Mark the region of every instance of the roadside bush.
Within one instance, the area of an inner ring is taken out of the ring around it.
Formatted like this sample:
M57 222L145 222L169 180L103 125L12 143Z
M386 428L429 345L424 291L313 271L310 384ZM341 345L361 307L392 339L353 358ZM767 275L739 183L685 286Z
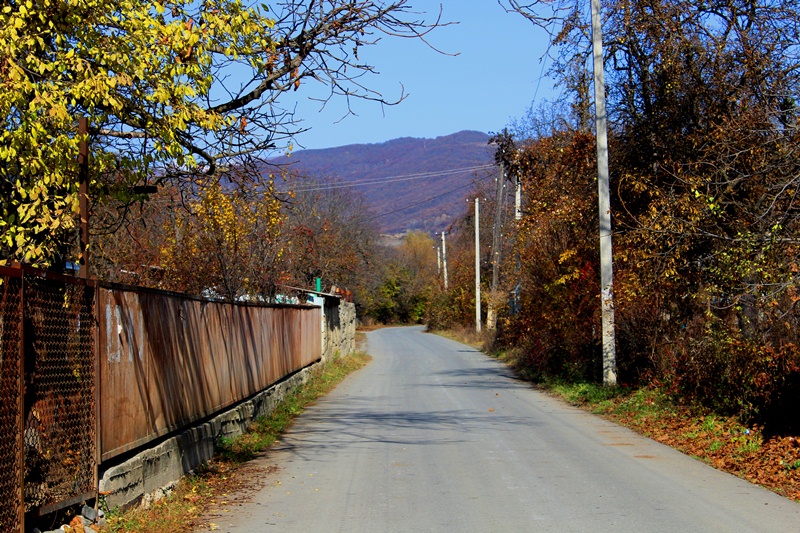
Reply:
M517 249L521 267L518 273L521 285L520 301L522 312L507 317L499 323L498 341L501 345L518 347L517 364L525 367L525 373L536 378L552 376L568 379L597 380L600 376L599 355L599 299L597 288L599 281L599 254L596 246L597 220L596 204L597 194L593 171L594 159L593 137L581 132L564 132L531 144L521 154L520 166L526 168L535 179L536 194L532 196L518 230Z

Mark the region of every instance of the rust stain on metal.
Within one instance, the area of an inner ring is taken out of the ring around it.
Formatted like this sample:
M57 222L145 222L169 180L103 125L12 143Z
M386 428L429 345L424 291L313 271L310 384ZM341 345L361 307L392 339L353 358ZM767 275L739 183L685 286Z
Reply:
M174 294L100 288L99 300L101 361L101 458L105 460L248 398L288 375L321 358L321 311L318 307L300 306L265 306L243 305L184 298Z
M0 267L0 496L6 504L0 510L0 531L23 530L26 511L48 512L97 496L97 464L246 399L322 357L321 308L312 306L262 306L214 302L168 293L98 283L25 267Z

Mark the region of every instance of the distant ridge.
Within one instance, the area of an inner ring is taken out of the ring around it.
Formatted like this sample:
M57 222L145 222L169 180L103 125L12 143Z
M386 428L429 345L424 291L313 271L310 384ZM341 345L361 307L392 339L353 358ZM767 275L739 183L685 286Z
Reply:
M354 185L354 189L363 194L376 215L381 215L375 220L381 232L393 234L414 230L433 232L442 231L465 210L464 197L477 176L484 178L494 173L493 169L471 170L449 173L454 170L485 166L493 164L493 148L488 145L490 135L475 131L464 131L431 139L406 137L375 144L356 144L332 148L297 151L290 156L271 159L272 163L291 165L292 170L301 175L331 178L343 184L357 182L364 184Z

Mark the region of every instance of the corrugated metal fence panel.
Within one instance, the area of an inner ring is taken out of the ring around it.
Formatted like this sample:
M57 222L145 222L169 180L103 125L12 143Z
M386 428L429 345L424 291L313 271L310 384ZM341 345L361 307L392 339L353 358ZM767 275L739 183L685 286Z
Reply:
M0 503L0 531L22 530L24 503L22 497L22 477L23 473L22 454L22 341L21 331L22 317L22 284L21 275L13 276L3 271L0 288Z
M44 513L96 496L96 465L95 330L94 308L95 288L80 280L42 273L38 275L24 275L25 400L24 409L25 502L27 510L37 509Z
M221 410L251 396L321 357L320 308L298 306L274 307L231 304L198 300L167 293L101 287L99 292L101 403L101 440L102 460L108 459Z

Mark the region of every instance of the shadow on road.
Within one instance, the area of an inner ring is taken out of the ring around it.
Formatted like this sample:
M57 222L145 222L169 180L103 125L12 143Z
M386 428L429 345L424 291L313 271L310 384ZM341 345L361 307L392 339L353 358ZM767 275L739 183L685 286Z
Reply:
M301 422L292 429L275 449L290 452L300 457L313 456L317 459L322 459L327 451L341 453L343 448L350 447L355 451L362 444L369 448L375 443L409 446L434 446L451 445L471 441L482 433L510 432L520 425L532 426L538 424L533 418L502 415L492 411L462 410L424 411L392 410L390 404L382 408L374 408L382 403L382 398L361 398L347 397L346 406L337 401L310 410L303 415Z
M507 368L503 366L490 366L488 367L462 368L437 372L430 375L436 380L436 386L465 388L507 390L511 387L523 386L529 388L530 384L518 378ZM420 383L419 386L429 386L429 383Z

